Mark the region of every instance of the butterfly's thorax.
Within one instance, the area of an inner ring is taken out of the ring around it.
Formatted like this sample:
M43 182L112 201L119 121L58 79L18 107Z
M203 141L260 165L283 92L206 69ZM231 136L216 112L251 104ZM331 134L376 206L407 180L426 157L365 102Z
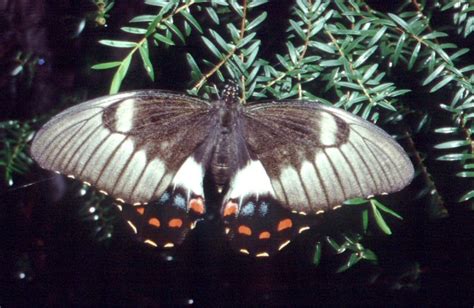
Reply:
M242 111L242 107L237 99L227 97L216 102L217 114L219 120L216 129L215 135L216 141L213 150L212 157L210 163L210 171L219 190L221 190L228 182L231 176L237 168L238 145L236 141L239 140L239 124L240 115Z

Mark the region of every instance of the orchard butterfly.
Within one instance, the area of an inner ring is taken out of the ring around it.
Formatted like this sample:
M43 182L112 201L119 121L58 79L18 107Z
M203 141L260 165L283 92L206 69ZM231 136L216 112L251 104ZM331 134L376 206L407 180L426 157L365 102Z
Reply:
M219 100L210 102L182 94L156 90L133 91L97 98L67 109L50 120L36 134L31 147L32 156L40 166L79 180L114 198L130 228L139 240L153 247L167 248L179 245L187 234L206 213L210 205L206 204L203 180L207 174L222 198L220 211L231 246L242 253L260 257L270 256L282 249L297 235L315 225L317 215L338 207L347 199L399 191L410 183L414 173L413 166L402 148L382 129L344 110L303 100L268 101L261 103L240 104L236 85L226 85Z

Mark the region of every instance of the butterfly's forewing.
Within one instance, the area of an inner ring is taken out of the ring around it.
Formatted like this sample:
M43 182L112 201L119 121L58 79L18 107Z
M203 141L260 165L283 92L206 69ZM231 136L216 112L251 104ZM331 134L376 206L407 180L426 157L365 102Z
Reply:
M31 154L41 167L73 177L93 186L116 199L125 219L135 233L148 244L169 247L182 241L183 237L198 217L205 212L203 189L202 185L207 157L198 149L208 135L212 124L212 115L206 102L183 95L157 91L135 91L91 100L66 110L53 118L37 133L31 147Z
M330 209L353 197L366 197L372 195L394 192L402 189L412 180L414 171L411 162L401 147L388 135L376 126L343 110L318 104L295 101L253 105L246 109L244 134L250 149L262 163L270 179L276 197L285 208L313 214Z
M160 196L170 184L178 169L208 135L211 125L209 118L207 103L187 96L155 91L141 91L124 93L92 100L68 109L54 117L37 133L31 147L31 154L41 167L74 177L92 185L115 198L132 204L143 203Z

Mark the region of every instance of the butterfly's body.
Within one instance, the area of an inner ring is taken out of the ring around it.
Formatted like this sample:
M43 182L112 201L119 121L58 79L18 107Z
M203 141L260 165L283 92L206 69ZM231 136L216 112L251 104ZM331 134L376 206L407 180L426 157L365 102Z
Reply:
M231 176L237 169L237 163L239 154L239 150L235 140L238 140L239 130L240 127L238 121L242 110L239 104L235 104L235 101L228 102L230 101L219 100L214 105L216 109L215 112L219 121L215 121L216 125L214 128L215 133L213 134L212 138L208 138L208 142L212 149L212 157L210 160L210 172L220 192L228 182Z
M79 179L114 197L129 225L140 240L153 246L170 247L180 244L187 232L207 212L202 179L206 174L210 175L223 198L220 212L233 247L243 253L259 256L268 256L283 248L294 236L319 222L311 214L316 215L338 207L345 199L398 191L409 183L413 175L413 167L401 147L384 132L372 124L342 110L313 103L297 101L270 102L245 105L240 104L235 87L225 87L221 98L212 103L184 95L160 91L135 91L92 100L71 108L56 116L39 131L32 144L32 155L41 166Z

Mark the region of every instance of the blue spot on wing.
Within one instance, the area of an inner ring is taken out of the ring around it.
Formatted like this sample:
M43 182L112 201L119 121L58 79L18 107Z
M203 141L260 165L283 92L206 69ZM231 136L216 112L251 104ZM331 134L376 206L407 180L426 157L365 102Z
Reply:
M170 196L168 192L164 192L166 193L163 193L159 200L159 203L162 204L166 202L170 199Z
M267 202L262 202L260 205L258 212L259 211L260 216L264 216L268 213L268 209L269 205Z
M255 204L252 202L247 202L242 208L240 212L240 215L246 216L250 216L254 215L255 209Z
M187 210L186 201L186 200L182 195L178 194L174 197L174 200L173 205L181 209Z

